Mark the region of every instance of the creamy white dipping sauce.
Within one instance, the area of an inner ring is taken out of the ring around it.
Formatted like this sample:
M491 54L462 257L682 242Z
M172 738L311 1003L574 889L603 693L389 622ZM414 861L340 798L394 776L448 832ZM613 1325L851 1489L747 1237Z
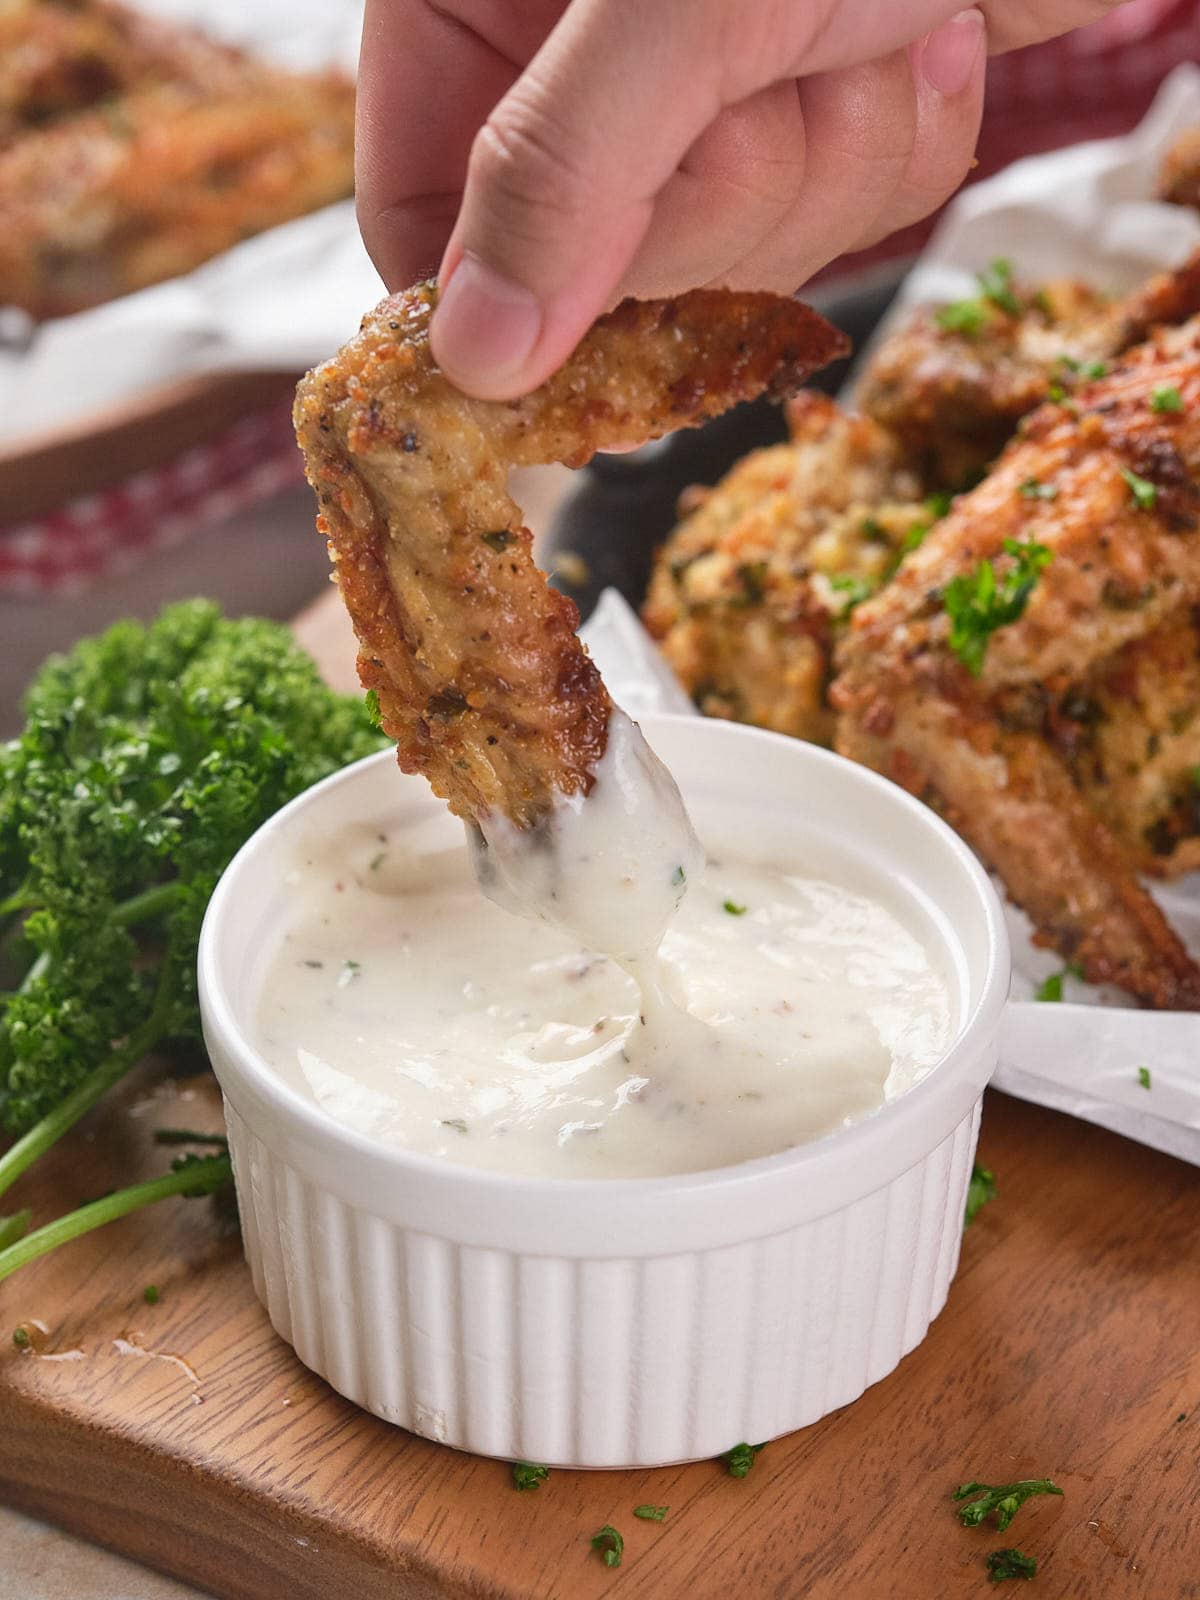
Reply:
M660 945L664 994L654 999L646 936L623 939L611 921L599 926L624 963L590 950L559 926L511 914L481 897L454 819L438 812L407 828L351 827L296 851L289 915L265 955L254 1041L269 1063L337 1120L381 1141L470 1165L534 1177L629 1177L696 1171L773 1153L845 1126L907 1090L946 1051L953 1027L949 985L923 944L882 902L844 887L753 864L727 848L736 828L709 830L710 862L676 860L680 835L669 831L640 858L664 878L649 895L636 881L628 892L653 940L655 896L668 917L681 891L674 869L683 865L687 891ZM571 872L567 898L592 915L582 879ZM617 851L594 882L612 884Z

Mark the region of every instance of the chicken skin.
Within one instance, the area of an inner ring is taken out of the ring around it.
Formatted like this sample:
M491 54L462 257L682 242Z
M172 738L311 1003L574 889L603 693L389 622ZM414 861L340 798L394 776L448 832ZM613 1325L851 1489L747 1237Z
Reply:
M426 283L383 301L339 354L301 381L295 422L340 588L360 641L359 677L377 695L383 728L396 740L401 768L422 774L456 814L477 822L497 812L520 828L534 828L552 812L558 797L588 793L607 742L611 703L596 668L575 633L579 613L567 597L550 589L533 559L530 534L505 487L510 466L558 461L581 466L598 449L650 439L717 414L741 399L790 393L812 370L844 352L846 339L808 307L778 296L698 291L670 301L627 302L593 326L566 364L534 392L510 403L471 399L454 388L432 360L428 334L437 289Z
M1151 1006L1200 1009L1200 972L1137 879L1138 869L1182 870L1195 860L1195 607L1200 601L1200 316L1177 328L1162 328L1063 404L1047 404L1031 415L984 482L960 498L884 589L857 608L840 645L831 699L838 713L837 748L895 779L943 813L1002 879L1046 942L1080 965L1089 981L1117 983Z

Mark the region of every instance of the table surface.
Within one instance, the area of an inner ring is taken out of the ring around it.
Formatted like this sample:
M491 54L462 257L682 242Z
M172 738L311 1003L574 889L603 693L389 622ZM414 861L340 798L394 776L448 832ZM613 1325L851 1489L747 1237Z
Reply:
M1015 1544L1042 1562L1038 1591L1058 1599L1200 1597L1194 1533L1200 1522L1200 1361L1196 1227L1200 1171L1059 1114L989 1094L980 1157L995 1170L1000 1194L968 1231L950 1301L923 1344L858 1402L768 1448L742 1483L710 1463L638 1473L557 1473L535 1494L516 1495L504 1466L444 1450L357 1411L299 1365L256 1304L236 1240L209 1203L175 1202L132 1217L33 1266L0 1288L0 1328L44 1322L34 1353L0 1346L0 1497L229 1597L432 1596L535 1600L615 1594L852 1597L979 1595L988 1550ZM209 1078L185 1083L136 1080L98 1109L28 1181L19 1198L43 1216L163 1165L151 1127L218 1117ZM1065 1496L1030 1501L1008 1533L960 1528L948 1493L956 1482L1051 1475ZM342 616L323 603L297 629L333 677L348 677L350 658ZM627 1535L625 1565L609 1571L589 1552L589 1535L606 1522ZM663 1525L634 1521L631 1507L644 1501L672 1507ZM147 1281L164 1291L154 1308L140 1300Z

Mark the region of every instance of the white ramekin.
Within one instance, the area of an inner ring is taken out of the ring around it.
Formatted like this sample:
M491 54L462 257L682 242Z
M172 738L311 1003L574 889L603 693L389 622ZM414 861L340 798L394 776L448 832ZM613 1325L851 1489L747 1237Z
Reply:
M982 1091L995 1065L998 1026L1010 979L1008 948L998 900L972 854L933 813L879 776L802 742L723 722L660 715L643 718L645 733L673 771L702 829L706 810L734 808L745 820L740 852L876 888L922 929L944 962L957 998L959 1027L951 1050L917 1086L863 1121L817 1142L737 1166L657 1179L547 1180L488 1173L376 1143L337 1123L279 1078L248 1042L245 1021L257 994L261 955L288 894L286 876L295 842L351 820L414 818L438 806L422 781L400 776L390 751L363 761L301 795L248 841L220 882L203 925L199 973L205 1036L224 1098L246 1250L256 1290L278 1332L332 1387L375 1414L427 1437L485 1455L580 1467L647 1466L700 1458L791 1431L854 1399L918 1344L945 1300L957 1259Z

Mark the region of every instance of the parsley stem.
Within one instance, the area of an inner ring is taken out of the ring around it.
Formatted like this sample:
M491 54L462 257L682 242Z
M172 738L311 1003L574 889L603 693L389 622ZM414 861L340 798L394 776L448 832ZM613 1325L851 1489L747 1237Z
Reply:
M36 904L36 899L31 884L24 883L0 902L0 919L30 908Z
M170 906L177 896L179 886L177 880L153 886L115 906L109 915L110 922L117 926L131 926L148 920Z
M32 1220L33 1214L31 1208L26 1208L19 1212L0 1218L0 1252L13 1245L25 1235Z
M122 1077L165 1036L168 1005L164 1004L165 992L161 986L147 1019L66 1097L0 1156L0 1194L4 1193L20 1175L64 1134Z
M216 1155L190 1166L115 1192L59 1218L0 1251L0 1281L31 1261L76 1237L162 1199L177 1195L200 1195L210 1193L232 1181L232 1168L228 1155Z

